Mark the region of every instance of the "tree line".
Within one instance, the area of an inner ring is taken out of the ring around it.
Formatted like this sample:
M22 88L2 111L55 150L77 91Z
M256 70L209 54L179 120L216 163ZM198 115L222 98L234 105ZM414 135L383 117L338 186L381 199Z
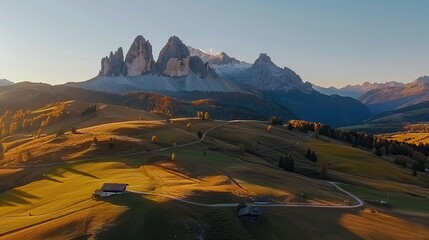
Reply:
M300 120L290 120L287 125L289 129L297 129L303 132L312 131L316 132L318 134L342 141L350 144L355 147L361 147L370 150L377 156L388 155L390 154L404 156L416 162L417 170L420 171L425 171L425 165L427 161L429 153L429 144L421 144L417 145L401 142L394 140L389 140L370 134L357 132L350 130L342 130L337 128L333 128L328 125L315 122Z

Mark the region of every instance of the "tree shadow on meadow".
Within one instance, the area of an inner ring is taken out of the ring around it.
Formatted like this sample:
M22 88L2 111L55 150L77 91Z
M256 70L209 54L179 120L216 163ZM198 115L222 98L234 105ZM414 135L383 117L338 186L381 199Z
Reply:
M14 206L22 204L31 204L30 200L35 199L39 199L41 198L37 196L23 191L18 189L13 189L0 194L0 206Z

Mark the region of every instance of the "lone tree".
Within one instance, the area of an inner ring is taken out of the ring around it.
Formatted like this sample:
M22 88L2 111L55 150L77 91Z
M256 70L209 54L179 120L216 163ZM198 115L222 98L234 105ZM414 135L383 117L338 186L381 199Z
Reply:
M0 141L0 159L3 159L4 157L4 150L3 145Z
M73 127L72 126L71 131L73 134L77 134L78 133L75 127Z
M412 168L413 172L413 176L417 176L418 165L417 162L414 161Z
M245 148L244 144L239 144L238 146L238 150L240 155L244 155L245 151Z
M313 162L317 162L317 156L314 150L313 150L311 154L311 161Z
M198 130L197 134L200 139L203 137L203 134L201 130Z
M205 120L208 120L209 118L209 113L207 112L205 112L204 117Z
M324 161L321 166L321 178L326 179L327 179L328 170L328 166L329 167L327 162L325 161Z
M270 125L267 127L267 131L270 133L272 133L272 125Z
M175 153L172 153L171 158L172 161L176 161L176 157Z
M157 143L158 141L157 135L156 137L154 134L154 137L153 135L151 139L152 143Z

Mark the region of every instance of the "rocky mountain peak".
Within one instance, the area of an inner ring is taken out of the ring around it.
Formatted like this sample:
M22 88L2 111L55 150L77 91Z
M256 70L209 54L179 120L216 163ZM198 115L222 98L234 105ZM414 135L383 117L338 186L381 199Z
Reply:
M126 70L124 66L124 60L123 51L121 47L115 52L116 53L110 52L109 56L104 57L101 61L101 69L99 73L99 75L110 76L115 77L124 74Z
M255 60L255 64L273 64L273 62L272 62L270 57L265 53L260 53L259 58Z
M148 40L147 40L141 35L136 37L127 53L125 60L126 72L127 76L135 76L142 75L148 73L153 73L156 71L155 64L152 53L152 47Z
M179 77L187 75L189 73L190 67L189 69L190 54L189 50L185 44L176 36L173 36L168 39L168 41L161 51L159 55L158 59L156 63L157 69L160 74L171 77Z

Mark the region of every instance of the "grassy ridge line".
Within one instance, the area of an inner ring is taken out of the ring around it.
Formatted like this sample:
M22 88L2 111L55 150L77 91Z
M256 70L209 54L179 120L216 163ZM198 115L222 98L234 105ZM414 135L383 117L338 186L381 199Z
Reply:
M105 156L94 158L82 159L65 162L51 163L47 164L29 165L20 165L4 166L0 166L0 169L7 169L28 168L45 167L56 166L66 164L71 164L84 162L89 161L94 161L106 159L114 157L127 157L134 156L142 154L147 153L147 151L143 151L139 152L131 153L112 155ZM153 152L165 151L168 150L177 148L181 148L199 143L203 141L206 136L206 134L215 129L222 126L230 123L241 122L260 122L262 121L250 120L232 120L227 122L221 121L216 121L218 122L222 122L224 123L214 126L205 132L203 134L202 138L196 141L176 146L157 149L153 150ZM154 122L158 122L160 120L151 120Z

